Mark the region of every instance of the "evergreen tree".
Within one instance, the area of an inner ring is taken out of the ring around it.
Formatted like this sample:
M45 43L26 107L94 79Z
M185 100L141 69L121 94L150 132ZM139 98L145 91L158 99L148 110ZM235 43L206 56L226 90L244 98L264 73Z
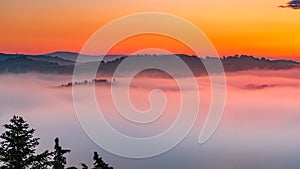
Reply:
M65 154L70 152L72 150L64 149L59 145L59 140L57 137L55 140L54 152L49 152L48 150L40 154L36 155L35 153L39 138L32 137L36 129L30 129L28 123L21 117L17 116L13 116L9 124L3 125L6 130L0 137L0 165L0 169L28 169L26 168L35 169L48 169L50 166L54 169L65 169L65 165L67 164ZM114 169L104 162L97 152L95 152L93 157L94 161L92 169ZM87 165L81 162L82 169L88 169ZM69 167L66 169L78 169L75 167Z
M54 152L52 153L54 154L53 169L64 169L66 164L67 164L66 157L64 156L65 154L70 152L71 150L66 149L62 149L62 148L59 144L59 140L57 137L55 140Z
M1 140L0 155L0 160L3 165L1 168L16 169L24 169L29 167L38 159L35 155L36 147L39 143L39 138L34 138L33 135L35 130L29 128L29 124L21 117L17 116L13 116L9 124L5 124L4 127L7 130L0 136Z
M94 152L94 157L93 155L94 163L94 167L91 169L113 169L113 167L109 167L109 165L104 162L101 157L100 158L97 152Z
M47 168L51 167L51 157L53 154L54 153L50 152L48 150L46 151L41 154L40 154L35 157L36 159L33 164L31 169L49 169Z

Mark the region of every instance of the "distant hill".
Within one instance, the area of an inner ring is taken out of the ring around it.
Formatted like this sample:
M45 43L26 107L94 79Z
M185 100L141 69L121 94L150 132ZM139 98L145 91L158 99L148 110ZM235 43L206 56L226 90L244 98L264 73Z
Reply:
M258 69L273 70L288 69L295 68L299 68L300 64L300 63L292 60L272 60L264 58L256 58L252 56L242 55L240 56L230 56L222 59L222 62L224 67L226 71L234 71L249 70Z
M118 58L125 56L126 55L107 55L104 57L103 55L99 56L91 55L87 55L81 54L81 56L85 61L86 62L93 62L99 60L99 57L105 61L112 61ZM79 54L80 53L71 52L67 52L60 51L56 52L45 54L46 55L54 57L58 57L66 60L70 60L76 62L77 58Z
M11 57L5 60L0 61L0 73L26 73L30 72L47 73L59 73L57 74L66 73L72 73L73 71L73 66L74 64L68 66L60 65L59 63L50 61L39 60L35 60L31 59L26 56L18 56L16 57Z
M6 54L0 53L0 73L25 73L32 72L43 73L66 74L72 74L75 64L74 58L77 58L79 54L67 52L57 53L42 55L33 55L11 54ZM243 55L239 56L229 56L220 59L226 72L232 72L248 70L282 70L287 69L300 68L300 63L292 60L271 60L264 58L256 58L252 56ZM115 55L116 59L107 61L102 61L100 64L100 69L98 70L98 74L106 76L111 76L119 65L125 58L130 57L130 59L138 59L142 61L148 62L159 57L165 57L169 55L145 55L137 56L135 55L131 56ZM195 76L201 76L207 74L204 64L211 64L216 58L211 57L199 58L195 56L190 56L182 54L177 54L191 69ZM156 77L169 77L168 73L155 69L147 69L139 74L139 76ZM79 65L83 70L87 70L94 65L100 63L93 60L85 63L79 63ZM170 69L181 76L185 76L179 68L175 65ZM213 73L217 73L222 70L215 69ZM132 71L132 65L126 71ZM95 56L90 56L86 55L85 57L97 57ZM124 75L126 75L125 71Z
M3 61L10 58L10 59L15 58L21 57L25 57L29 59L36 60L51 62L57 63L61 65L73 65L76 63L73 61L69 60L54 56L46 55L32 55L16 54L8 54L0 53L0 61Z

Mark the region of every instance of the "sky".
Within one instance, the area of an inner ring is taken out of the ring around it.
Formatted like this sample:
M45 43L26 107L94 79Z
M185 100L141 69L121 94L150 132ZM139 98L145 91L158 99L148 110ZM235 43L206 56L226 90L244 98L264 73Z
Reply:
M66 51L79 52L85 43L91 35L106 24L120 17L139 12L163 12L178 16L187 20L204 32L211 41L217 50L220 56L240 54L278 58L300 59L300 17L298 7L290 8L287 4L289 0L249 0L245 1L237 0L216 0L212 1L204 0L190 0L180 1L166 0L162 1L158 0L145 1L135 0L113 0L109 1L99 0L82 1L74 0L30 0L26 1L14 0L2 0L0 3L0 52L9 53L18 53L35 54L48 53L56 51ZM170 38L170 43L155 43L161 42L160 37L146 35L145 37L133 38L129 38L129 42L115 47L111 52L118 54L129 54L141 48L165 48L176 53L183 53L192 54L191 50L179 44ZM150 43L145 43L145 39Z

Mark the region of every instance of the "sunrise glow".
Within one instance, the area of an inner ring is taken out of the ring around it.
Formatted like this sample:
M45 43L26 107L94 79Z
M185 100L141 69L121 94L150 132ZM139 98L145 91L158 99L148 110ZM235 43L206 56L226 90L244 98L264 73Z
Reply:
M79 52L89 37L100 28L111 21L120 17L134 13L141 12L162 12L172 14L183 18L195 25L205 33L212 42L221 56L225 55L244 54L270 57L299 59L300 19L299 11L285 8L278 8L279 5L286 3L284 0L270 0L262 1L258 0L246 1L230 0L200 1L192 0L175 2L170 0L162 1L155 0L150 2L129 0L127 1L94 1L85 2L81 1L53 1L47 0L43 1L34 0L30 1L1 1L0 19L1 23L0 32L0 51L4 53L21 53L34 54L47 53L55 51L68 51ZM116 47L112 52L117 54L134 52L140 47L153 46L173 51L177 53L183 53L192 54L190 50L184 47L179 47L177 43L159 43L160 39L147 36L143 43L135 42L131 39L128 44L122 47ZM133 49L132 44L140 44L137 49Z

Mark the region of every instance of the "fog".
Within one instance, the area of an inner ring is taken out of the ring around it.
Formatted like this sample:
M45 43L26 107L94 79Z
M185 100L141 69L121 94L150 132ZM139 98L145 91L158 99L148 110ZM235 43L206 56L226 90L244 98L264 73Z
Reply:
M92 141L81 127L74 108L71 87L58 87L72 80L72 76L44 74L8 74L0 75L0 108L0 124L7 123L13 115L22 115L31 127L36 129L36 136L41 138L38 150L40 152L46 149L53 150L55 137L59 137L63 147L71 149L71 153L67 155L68 166L78 166L83 162L91 166L93 152L98 151L105 161L117 169L130 169L134 168L143 169L185 168L198 169L256 169L298 169L300 165L299 159L300 153L300 111L299 107L300 85L300 69L280 71L250 71L230 73L226 73L227 83L227 95L224 114L221 123L212 137L204 144L198 144L199 135L209 108L211 96L209 77L197 77L200 95L200 106L198 118L192 130L186 138L172 150L155 157L140 159L133 159L117 156L104 150ZM150 108L149 95L153 89L160 89L164 94L167 103L163 113L156 121L146 124L138 124L128 121L118 113L111 96L111 88L109 84L96 85L95 90L98 105L112 127L124 134L135 137L149 137L160 133L168 128L176 118L180 107L181 92L194 92L187 83L183 88L184 90L180 91L174 79L144 78L135 78L130 85L130 97L133 105L140 111L144 111ZM117 79L112 84L119 88L124 88L123 79ZM76 86L76 87L89 89L94 85ZM87 102L82 95L82 103Z

